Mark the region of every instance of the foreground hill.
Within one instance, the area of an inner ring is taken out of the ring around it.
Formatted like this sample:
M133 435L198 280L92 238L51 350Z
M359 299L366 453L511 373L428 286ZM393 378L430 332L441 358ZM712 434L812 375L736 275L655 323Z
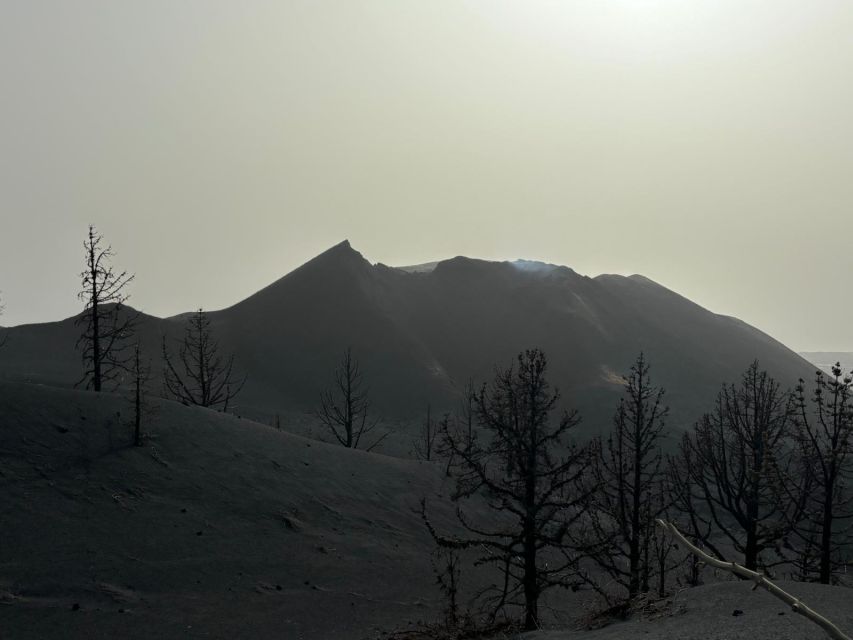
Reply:
M415 510L422 495L431 496L431 518L441 530L453 530L452 510L437 496L446 490L441 466L333 447L216 412L163 402L148 424L149 437L143 448L130 447L127 404L121 396L9 383L0 386L0 636L4 640L198 638L376 639L421 619L435 619L439 609L429 555L432 545ZM752 593L747 582L732 582L681 592L662 618L618 623L594 632L554 631L531 636L531 640L619 640L643 636L647 638L785 640L820 637L817 631L762 592ZM847 629L853 627L850 590L812 585L786 585ZM545 609L570 629L591 594L559 592L561 599ZM465 568L465 583L473 578Z
M752 591L751 583L743 581L730 581L684 590L669 600L667 606L653 609L626 622L615 623L595 631L584 630L539 632L526 635L524 640L631 640L637 638L648 640L815 640L828 637L817 625L794 612L780 601L762 589ZM849 588L781 581L779 585L833 622L849 635L853 632L853 592Z
M210 316L223 350L236 353L239 368L249 376L239 401L239 413L272 423L273 415L311 411L347 345L353 348L368 381L376 414L401 419L420 417L429 401L437 410L454 409L466 380L487 381L495 364L508 364L520 350L540 346L550 358L552 382L562 390L566 404L581 409L585 430L595 433L608 426L621 389L619 376L625 373L640 350L645 350L657 381L667 388L675 428L689 425L711 405L721 382L735 381L754 358L785 384L793 386L800 377L811 379L815 367L774 339L737 319L718 315L641 276L581 276L568 268L531 262L490 262L460 257L414 268L395 268L370 263L344 241L244 301ZM24 326L7 330L8 343L0 359L0 378L68 385L79 378L80 364L74 345L76 332L71 319L58 323ZM160 319L142 315L139 325L143 346L153 361L155 374L163 369L158 359L161 335L175 341L183 331L183 318Z
M20 384L0 384L0 636L3 640L63 638L260 638L349 639L367 636L376 625L392 628L431 614L436 596L429 561L430 540L416 511L421 496L441 489L442 470L428 465L328 446L220 413L163 402L150 424L151 438L142 449L129 446L128 406L122 397ZM446 527L450 513L436 505L433 516Z

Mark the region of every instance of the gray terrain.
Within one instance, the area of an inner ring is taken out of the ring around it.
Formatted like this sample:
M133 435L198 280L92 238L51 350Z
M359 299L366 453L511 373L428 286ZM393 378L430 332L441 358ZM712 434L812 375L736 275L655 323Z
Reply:
M130 446L129 409L124 397L22 384L1 384L0 393L0 639L59 638L357 638L433 615L436 598L428 551L432 544L417 511L420 497L441 492L442 467L334 447L220 413L164 401L146 429L150 435L144 448ZM437 522L449 527L450 511L438 505L431 511Z
M0 636L5 640L39 639L194 638L377 639L438 617L441 606L430 561L431 541L416 510L421 497L430 497L431 519L448 532L455 527L442 465L350 450L306 439L237 417L163 401L146 423L146 446L132 447L127 397L19 383L0 383L0 523ZM555 602L549 631L530 635L531 640L713 639L796 640L822 637L819 629L746 581L726 581L680 592L630 619L590 631L591 614L599 605L585 592ZM782 583L847 630L853 630L853 592L848 588Z
M410 459L411 430L428 402L439 409L456 410L464 381L488 379L496 363L506 363L521 349L539 345L550 356L552 379L584 417L582 438L607 429L622 386L621 376L641 349L649 356L656 381L668 388L672 430L686 429L710 404L721 382L734 381L754 358L787 386L813 374L814 366L767 335L735 319L715 314L640 276L582 277L568 268L529 262L500 263L458 258L407 269L371 264L344 242L246 300L210 315L222 349L233 353L248 382L233 415L151 397L144 425L144 447L131 446L131 405L126 391L98 394L73 388L81 373L74 320L5 329L0 372L0 638L289 638L306 640L378 638L438 617L441 606L429 555L433 545L417 510L421 498L429 498L431 519L444 532L456 527L444 465ZM724 582L682 592L650 613L590 631L588 593L569 594L548 602L550 629L532 638L816 638L818 630L742 582ZM360 357L377 414L398 430L379 454L330 445L310 411L347 345ZM152 395L161 394L159 344L182 337L184 319L141 316L138 331L153 365ZM850 592L840 588L794 585L818 608L850 627ZM270 426L278 413L281 429Z

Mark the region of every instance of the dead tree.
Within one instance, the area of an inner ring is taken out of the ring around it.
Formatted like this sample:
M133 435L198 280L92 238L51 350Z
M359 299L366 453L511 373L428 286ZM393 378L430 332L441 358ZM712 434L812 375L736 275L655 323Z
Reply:
M444 626L451 631L458 629L460 621L459 598L461 571L459 554L457 550L436 545L432 555L432 564L437 586L441 592L444 602Z
M668 410L663 401L665 389L653 385L649 373L650 367L641 352L625 380L625 392L614 417L614 428L605 442L594 441L593 474L596 486L589 509L590 535L595 542L589 545L592 558L609 577L627 591L629 601L649 589L650 578L659 574L660 564L650 561L652 540L656 534L655 521L667 507L668 499L664 488L665 474L660 446ZM657 549L659 561L665 554L666 549Z
M348 448L358 448L363 437L373 432L378 424L378 420L369 420L369 389L365 387L358 361L352 354L352 350L348 347L344 352L340 364L334 374L334 382L332 388L322 392L319 407L315 412L318 418L340 444ZM386 432L365 449L370 451L386 438L390 433Z
M451 442L451 437L457 442L468 448L472 447L475 439L476 404L477 392L473 380L469 378L463 390L459 411L452 421L447 414L438 426L436 449L437 454L447 459L445 473L450 477L452 467L456 461Z
M142 446L142 433L141 429L147 394L147 385L150 379L150 367L142 361L140 344L137 342L134 349L134 355L132 371L134 388L134 395L133 399L134 409L134 445L138 447Z
M125 272L116 272L110 264L114 254L111 247L104 247L102 237L91 224L84 244L86 268L81 274L82 287L78 297L84 304L84 310L75 323L84 328L77 342L77 348L81 349L84 371L80 384L99 393L106 384L119 384L121 375L129 370L132 363L132 337L137 314L123 307L127 299L126 288L135 277Z
M459 419L461 430L462 443L468 447L473 446L475 431L477 392L473 380L469 378L463 391L463 397L460 409L461 413Z
M800 515L801 500L793 492L795 457L787 439L791 435L793 408L789 394L781 390L779 384L754 362L743 375L739 385L724 385L718 396L715 410L701 419L692 433L685 434L681 443L679 458L671 468L676 509L684 515L691 535L722 560L726 559L719 544L715 543L713 533L720 533L744 559L745 566L750 570L782 563L781 544ZM773 562L763 555L769 550L777 553Z
M436 451L436 441L443 428L446 429L449 421L447 414L442 421L438 424L431 418L431 407L428 403L424 422L421 427L421 431L419 435L413 442L413 447L415 455L420 459L428 461L432 460Z
M800 381L795 393L795 404L797 408L796 437L801 452L804 472L809 474L811 482L805 492L805 516L795 529L796 546L800 548L800 578L815 579L827 585L832 581L834 572L842 565L840 554L850 546L850 520L853 516L853 497L847 489L853 473L853 460L850 455L851 439L853 432L853 400L851 396L853 380L850 376L843 376L840 364L836 363L830 376L818 371L810 409L805 397L804 381Z
M482 388L476 398L476 419L485 437L472 443L450 431L448 441L458 461L454 498L457 502L457 516L468 535L464 537L447 537L436 531L424 513L425 522L438 543L448 548L474 548L482 551L477 564L497 567L502 573L501 584L490 598L494 616L509 606L522 606L524 613L524 630L539 628L539 598L544 591L555 586L569 587L573 582L574 560L561 554L568 542L567 531L580 518L586 495L582 482L588 462L588 454L568 440L580 420L576 412L564 412L556 422L550 419L560 397L546 380L547 360L539 349L519 354L516 366L496 370L492 383ZM463 507L468 499L485 499L487 506L506 524L500 525L474 522Z
M222 356L218 342L214 339L210 320L204 310L200 309L188 319L184 337L178 349L177 358L169 351L165 336L162 343L162 349L164 364L164 383L167 394L184 404L204 407L219 408L227 412L231 403L241 390L246 382L246 376L238 377L234 372L235 355Z
M685 558L683 554L674 554L679 549L670 539L659 532L658 528L654 528L652 534L646 538L644 547L647 551L644 555L646 569L644 575L644 580L648 585L650 577L657 577L656 593L659 598L664 598L667 594L667 578L673 570L683 565ZM663 478L652 494L651 506L649 512L659 512L661 517L667 517L671 500L669 487L665 477ZM696 557L690 555L690 561ZM693 570L699 570L697 565Z

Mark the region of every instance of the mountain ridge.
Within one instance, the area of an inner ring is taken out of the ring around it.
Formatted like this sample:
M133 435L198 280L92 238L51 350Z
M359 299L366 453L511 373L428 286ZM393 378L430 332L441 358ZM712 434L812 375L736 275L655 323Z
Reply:
M223 351L235 353L238 370L249 375L237 410L267 421L280 412L310 412L329 383L344 349L352 347L370 388L376 415L391 419L416 419L431 403L436 411L453 411L467 380L488 381L496 364L506 366L522 349L539 347L550 357L552 382L563 391L564 405L580 408L587 431L597 433L608 427L622 388L613 381L624 375L640 351L646 352L655 381L667 388L674 422L683 429L710 407L721 383L734 381L755 358L787 387L813 374L813 366L767 334L735 318L719 315L644 276L604 274L590 278L567 267L534 261L491 261L459 256L436 262L434 269L413 271L371 263L345 239L253 294L228 307L208 313ZM0 357L0 378L70 385L79 374L79 356L72 347L76 339L73 319L3 330L10 342ZM139 330L143 346L158 371L161 340L178 341L183 333L182 315L166 319L143 315Z

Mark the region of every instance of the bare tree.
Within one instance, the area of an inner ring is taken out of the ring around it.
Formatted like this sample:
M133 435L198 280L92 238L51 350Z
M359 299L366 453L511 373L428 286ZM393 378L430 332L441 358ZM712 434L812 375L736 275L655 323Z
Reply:
M166 392L184 404L215 408L220 407L227 412L231 402L238 394L246 382L246 377L238 377L234 372L234 355L223 356L220 351L218 342L214 339L210 321L205 312L201 308L188 319L184 336L175 358L169 350L164 336L162 345L163 357L165 365L164 378Z
M445 415L442 421L438 424L431 418L431 407L428 403L425 419L421 427L421 431L418 437L413 440L413 447L415 455L421 460L431 461L436 451L436 442L438 437L442 430L446 430L449 422L449 416Z
M444 602L444 626L452 631L457 630L460 624L459 597L461 572L459 552L455 549L443 547L438 544L432 554L432 566L436 579L436 583L442 595Z
M446 475L451 475L451 470L456 460L452 444L452 439L468 448L473 446L475 436L476 406L477 391L472 379L468 379L463 390L459 413L451 420L447 414L439 424L437 432L436 453L441 456L446 458Z
M469 378L463 391L463 396L460 408L461 412L459 419L461 426L461 442L468 447L472 447L474 440L477 403L477 391L475 387L473 379Z
M524 611L524 630L531 630L539 627L539 598L545 590L557 586L570 587L575 560L560 553L566 549L568 529L581 517L585 494L581 481L588 463L588 453L568 441L572 430L581 421L575 412L566 412L555 422L550 419L559 399L558 392L552 391L546 378L547 360L539 349L519 354L516 365L497 371L491 385L483 387L476 399L476 418L488 441L482 444L476 438L472 444L450 431L448 442L459 462L454 497L458 504L457 516L469 535L463 538L443 536L435 530L423 512L425 522L439 544L448 548L475 548L483 551L477 563L500 568L503 582L492 597L495 615L509 605L520 605ZM504 526L473 522L463 509L464 501L476 496L484 498L490 510L501 514Z
M373 432L378 424L378 420L369 420L369 412L370 406L367 389L364 385L358 361L352 354L352 349L348 346L334 375L334 382L332 388L322 392L319 407L316 412L317 417L341 445L353 449L358 448L363 437ZM369 451L374 448L388 436L390 432L386 432L365 449Z
M644 579L647 584L650 577L657 576L657 597L664 598L667 594L667 577L671 572L683 564L685 559L683 554L675 554L679 547L655 528L651 535L647 537L644 546L647 551L645 555L645 570ZM662 478L658 485L653 491L651 497L651 508L647 511L652 512L657 511L663 519L668 517L671 504L671 492L666 478ZM690 563L695 558L692 554L688 554ZM650 549L651 560L649 560L649 547ZM699 567L697 565L694 569L698 571Z
M655 521L667 507L668 500L664 485L665 475L660 445L668 409L664 404L664 389L653 385L649 374L650 366L641 352L625 379L625 392L614 418L614 427L606 442L595 441L593 445L594 458L593 471L595 488L589 511L590 533L595 540L590 546L592 558L609 577L627 591L629 601L650 589L650 579L659 573L668 552L662 548L652 549L656 531ZM650 554L654 551L657 562L650 561Z
M747 569L772 566L781 562L781 545L793 522L798 520L801 501L791 490L796 459L787 441L792 429L793 406L789 394L781 391L779 384L754 362L743 375L739 385L724 385L718 396L715 412L705 415L691 433L684 434L678 461L672 466L676 507L687 519L691 534L718 557L725 560L725 555L713 536L716 531L743 557ZM768 550L777 552L776 561L771 561L762 555Z
M810 474L809 491L803 492L806 498L805 516L794 530L800 550L800 578L817 580L828 585L841 564L840 553L850 545L850 520L853 516L853 496L846 489L853 475L853 460L850 455L851 437L853 433L853 379L849 376L843 376L840 364L836 363L830 376L818 371L810 409L805 397L805 384L801 379L795 393L795 403L797 408L796 437L801 449L804 472Z
M142 446L142 433L141 429L147 394L147 385L150 379L150 366L143 362L139 342L135 344L132 370L134 389L133 388L134 395L133 399L134 409L134 445L138 447Z
M118 382L121 375L129 370L132 357L132 345L130 341L138 314L129 311L123 307L128 298L126 288L135 277L125 272L116 272L110 264L114 254L110 246L104 247L102 237L91 224L84 244L86 268L81 274L82 288L78 296L84 303L84 311L77 319L77 324L84 327L76 346L81 349L84 368L83 377L79 383L97 392L101 391L105 384Z

